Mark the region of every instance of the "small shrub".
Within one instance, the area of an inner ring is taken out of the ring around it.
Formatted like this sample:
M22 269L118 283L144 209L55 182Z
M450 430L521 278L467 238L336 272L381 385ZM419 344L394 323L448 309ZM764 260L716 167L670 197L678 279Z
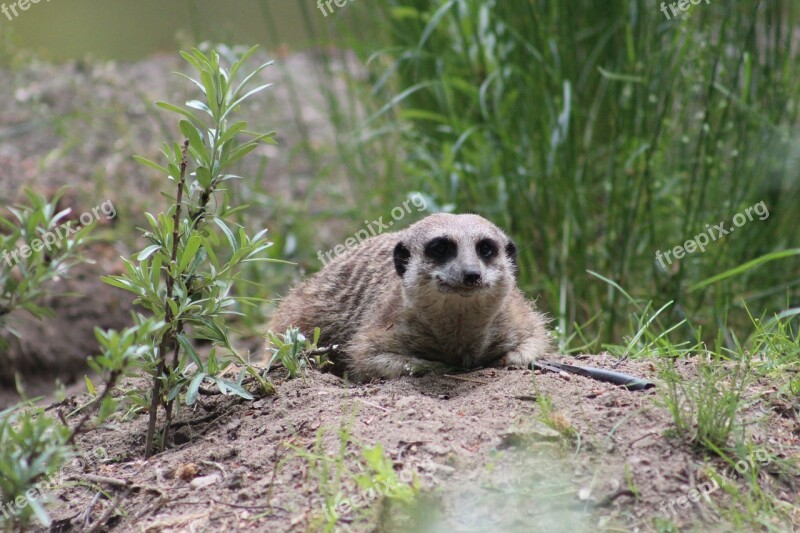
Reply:
M693 444L706 448L712 451L717 448L725 448L734 426L737 412L741 404L743 394L749 382L750 368L750 358L746 357L736 362L733 369L728 368L719 361L700 363L697 369L698 377L694 380L685 380L674 368L674 361L665 362L661 375L667 385L664 403L672 416L678 434Z
M69 429L60 422L44 414L42 409L19 405L0 412L0 507L0 527L21 529L25 528L34 515L45 526L50 526L50 519L43 506L42 498L47 486L52 484L51 478L71 455L71 448L66 444L71 434Z
M201 93L202 100L190 100L184 108L161 101L156 105L179 116L179 128L185 139L183 143L164 144L162 152L165 162L161 164L141 157L135 159L160 173L176 187L168 211L156 215L145 213L150 227L144 234L149 245L125 261L125 275L104 277L105 282L136 294L135 303L147 309L162 326L151 336L142 369L152 379L145 455L150 456L154 451L158 407L164 407L167 417L160 436L161 448L167 443L174 402L179 399L188 405L195 403L201 384L210 382L223 394L235 394L249 400L254 396L243 386L246 374L268 392L272 389L248 360L237 352L231 342L226 324L226 317L239 314L238 305L251 303L249 298L233 296L232 288L239 279L241 265L258 261L270 261L262 254L272 243L265 241L266 229L250 238L243 228L230 223L230 216L244 207L231 207L225 188L241 177L232 173L234 164L263 143L274 143L274 132L261 133L248 130L246 121L232 121L241 104L268 86L263 85L250 89L250 84L269 63L263 64L242 77L240 70L255 51L255 46L243 54L226 69L220 62L220 56L214 49L208 53L195 49L180 54L198 73L197 79L185 76ZM213 347L206 361L202 360L191 342L197 339L210 341ZM227 247L224 257L218 249L221 242ZM233 380L225 377L233 370L238 370Z
M61 189L50 199L30 191L26 191L29 206L8 207L11 219L0 215L0 332L7 330L12 334L17 334L5 324L4 318L16 309L23 309L40 318L53 315L51 311L37 303L45 293L45 283L51 280L66 276L70 267L83 261L78 249L87 241L93 226L89 225L73 230L57 232L57 228L63 224L72 224L64 221L71 210L57 211L57 204L66 189ZM7 348L7 342L0 336L0 348Z
M283 334L268 333L270 344L269 348L272 353L267 369L272 368L275 363L280 363L288 372L291 379L305 373L309 367L321 368L331 363L327 359L325 350L319 350L317 345L320 335L320 329L315 327L313 340L309 340L296 328L291 327Z

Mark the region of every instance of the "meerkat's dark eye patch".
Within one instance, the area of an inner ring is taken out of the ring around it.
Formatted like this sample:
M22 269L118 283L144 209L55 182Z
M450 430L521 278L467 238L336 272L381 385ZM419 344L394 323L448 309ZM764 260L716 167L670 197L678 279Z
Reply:
M476 247L476 251L479 257L486 260L490 259L497 256L499 248L497 243L491 239L482 239L477 243Z
M406 271L408 263L410 259L410 252L405 246L402 242L398 242L394 249L393 255L395 268L398 274L402 277Z
M457 256L457 244L452 240L445 237L439 237L433 239L426 244L424 251L425 255L437 262L442 263Z
M505 251L507 256L511 262L514 270L514 275L516 276L518 272L517 257L517 249L515 243L509 240L505 247Z

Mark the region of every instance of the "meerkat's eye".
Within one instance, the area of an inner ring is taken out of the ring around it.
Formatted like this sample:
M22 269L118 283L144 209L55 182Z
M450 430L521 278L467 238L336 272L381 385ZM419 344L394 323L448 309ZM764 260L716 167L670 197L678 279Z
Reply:
M489 259L497 255L498 251L498 246L493 240L489 239L485 239L478 242L476 249L479 256L486 259Z
M425 255L430 258L440 262L445 261L457 255L457 246L455 242L445 237L432 239L425 247Z

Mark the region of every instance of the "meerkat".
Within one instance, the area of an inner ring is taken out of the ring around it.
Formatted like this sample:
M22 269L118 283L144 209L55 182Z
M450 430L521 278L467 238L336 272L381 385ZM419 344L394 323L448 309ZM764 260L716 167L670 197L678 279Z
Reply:
M293 325L308 337L316 326L321 330L319 346L338 346L337 364L352 380L365 381L375 378L392 378L454 367L469 369L490 366L525 366L551 349L544 315L536 311L517 286L516 245L504 232L483 217L472 214L433 214L401 231L381 234L365 240L335 259L282 300L268 329L280 334Z

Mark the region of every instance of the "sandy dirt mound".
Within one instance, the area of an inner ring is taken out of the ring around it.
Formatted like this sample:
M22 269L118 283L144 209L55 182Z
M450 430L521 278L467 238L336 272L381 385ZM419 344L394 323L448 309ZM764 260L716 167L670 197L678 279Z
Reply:
M653 530L654 518L666 514L664 505L703 485L705 464L723 468L718 462L702 460L679 440L667 437L672 418L656 401L664 385L636 393L574 375L570 378L518 369L492 369L452 377L432 376L361 385L349 384L334 375L311 372L305 379L277 380L278 394L252 402L207 395L191 410L184 409L179 416L174 447L148 461L140 460L147 417L141 416L128 423L113 423L79 439L86 459L62 472L60 480L76 482L69 488L56 491L54 514L60 521L89 524L111 511L112 502L97 494L106 494L119 504L119 516L110 519L115 531L320 530L331 516L340 516L336 527L344 530L515 531L592 531L603 526ZM420 505L398 516L373 493L358 489L350 474L358 473L362 448L381 442L400 480L418 479L425 491ZM784 456L797 449L796 420L754 415L770 405L756 386L751 425L756 441ZM702 521L715 531L713 505L700 502L680 509L670 518L677 524ZM617 370L655 380L658 370L648 361L626 361ZM612 362L607 356L593 356L567 362L608 368ZM727 497L722 489L709 495L712 504L722 505ZM539 398L553 402L546 418ZM796 498L789 485L784 489L786 502ZM342 456L340 478L336 478L336 456ZM690 377L693 366L682 368Z

